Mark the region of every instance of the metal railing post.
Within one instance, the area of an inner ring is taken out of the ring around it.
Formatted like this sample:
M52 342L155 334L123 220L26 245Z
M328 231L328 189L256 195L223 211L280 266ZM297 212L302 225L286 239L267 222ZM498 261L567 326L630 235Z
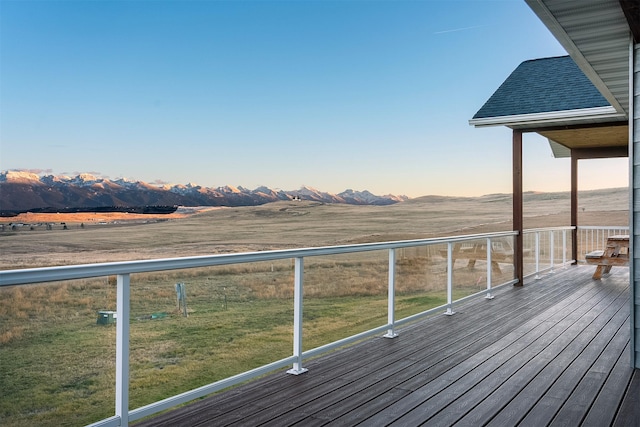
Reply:
M536 280L541 278L539 274L540 269L539 268L539 231L536 231L535 234L535 278Z
M554 231L550 229L550 273L554 273Z
M492 247L491 238L487 238L487 291L485 299L492 299L495 297L491 294L492 280Z
M286 372L290 374L298 375L308 371L308 369L302 367L302 357L303 349L302 345L303 337L303 282L304 258L300 257L296 257L295 260L294 283L294 317L293 340L293 355L296 359L291 369Z
M566 269L566 255L567 249L566 245L567 241L566 236L566 230L562 230L562 265L563 269Z
M448 241L447 246L447 309L445 313L447 315L452 315L456 313L452 309L452 291L453 271L452 248L452 243Z
M117 277L117 293L116 310L117 314L116 325L116 380L115 415L120 418L120 426L127 427L129 422L129 348L130 326L130 274L119 274Z
M389 258L388 262L389 266L388 273L388 322L389 328L387 332L383 337L390 338L394 338L398 335L395 332L394 323L395 325L395 275L396 253L396 249L389 249Z

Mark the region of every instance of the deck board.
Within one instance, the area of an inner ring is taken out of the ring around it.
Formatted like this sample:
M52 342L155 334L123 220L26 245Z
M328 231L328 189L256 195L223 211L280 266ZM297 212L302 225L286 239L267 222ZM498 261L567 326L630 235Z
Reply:
M296 377L280 372L141 422L140 426L254 425L275 426L299 425L304 426L458 425L462 426L495 425L607 425L637 422L640 411L636 403L640 392L639 379L631 382L633 371L629 366L629 278L627 269L614 269L611 275L599 281L592 280L593 267L576 266L565 269L518 287L506 287L495 291L493 300L478 298L456 306L454 316L436 315L399 330L400 336L394 339L375 338L306 363L309 372Z
M638 415L639 407L638 402L640 402L640 370L636 369L633 373L631 380L620 409L616 416L614 423L614 427L633 427L640 426L640 416Z
M529 379L549 365L550 356L555 350L554 344L563 338L568 339L566 326L574 317L593 309L586 300L579 309L567 315L565 310L552 310L552 316L547 321L560 320L548 331L542 323L517 340L507 337L499 342L508 344L504 350L495 352L486 362L474 368L475 374L470 381L458 381L451 392L455 400L443 400L441 392L437 399L423 404L438 408L438 414L428 422L433 425L449 425L457 421L461 414L465 414L473 409L477 413L470 416L474 419L468 425L478 425L489 420L496 410L513 396L515 391L519 392L527 386ZM421 411L413 417L402 418L410 423L418 417L425 417L432 414ZM515 414L520 414L520 410L510 411ZM512 416L506 422L513 424ZM501 413L508 413L509 407ZM484 417L478 418L479 411ZM597 299L597 294L589 300ZM508 425L499 422L495 425Z
M623 352L618 358L613 368L609 373L604 384L597 394L593 403L582 422L583 426L597 427L611 425L615 417L616 413L613 409L622 402L626 391L626 387L620 387L620 384L624 384L629 382L631 376L632 370L629 365L630 357L630 348L627 340L627 344Z

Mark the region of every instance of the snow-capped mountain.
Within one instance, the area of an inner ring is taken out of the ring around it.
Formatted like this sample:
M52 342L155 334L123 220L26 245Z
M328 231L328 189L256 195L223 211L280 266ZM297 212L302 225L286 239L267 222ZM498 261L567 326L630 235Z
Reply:
M303 187L293 191L275 190L262 186L252 190L239 186L235 187L227 185L214 188L203 187L193 183L185 184L156 186L142 181L132 181L122 178L111 180L85 173L72 177L47 175L43 176L33 173L21 171L0 171L0 211L9 212L21 212L35 209L50 208L59 209L72 207L77 208L86 208L116 206L122 207L139 206L247 206L258 205L281 200L309 200L327 203L340 203L364 205L386 205L408 200L407 196L377 196L367 191L356 191L349 189L339 194L332 194L309 187Z

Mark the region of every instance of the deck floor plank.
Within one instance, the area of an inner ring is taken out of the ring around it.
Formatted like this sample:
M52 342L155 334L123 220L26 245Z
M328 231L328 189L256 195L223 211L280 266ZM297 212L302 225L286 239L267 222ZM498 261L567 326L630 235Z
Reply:
M640 398L640 370L636 369L633 373L632 378L629 384L619 411L614 422L614 427L635 427L640 426L640 416L638 415Z
M606 343L624 323L624 318L606 331L607 336L598 333L602 331L603 326L609 326L607 313L603 311L594 319L583 330L564 335L565 338L574 337L570 343L556 343L557 347L550 347L547 353L551 355L557 353L558 355L549 361L540 372L536 373L531 381L510 403L508 407L516 408L511 412L520 414L516 421L531 426L547 425L553 418L570 395L582 376L588 369L599 353L589 351L585 351L598 335L603 339L598 344L603 348ZM498 415L489 425L498 425L505 420ZM627 298L622 298L619 303L628 303ZM500 415L506 413L508 409L504 409ZM526 414L525 419L520 420Z
M610 305L611 301L615 296L610 293L596 304L583 307L577 307L562 320L548 330L541 339L530 348L532 357L523 364L521 368L501 384L493 384L493 390L487 398L467 415L467 420L460 425L481 425L487 423L498 426L503 425L514 425L524 417L533 405L541 398L548 388L550 383L555 380L562 371L562 367L567 364L588 344L588 340L596 334L600 327L607 323L608 319L598 316ZM591 329L587 335L579 336L582 331L591 325ZM599 317L601 322L594 323Z
M380 425L397 421L400 425L410 423L418 417L425 421L436 411L440 410L460 393L478 386L475 391L484 397L490 392L484 388L482 381L485 375L495 374L490 379L498 384L509 378L511 374L521 368L536 352L532 351L530 346L535 345L542 350L555 335L546 334L550 326L558 336L565 328L564 322L570 322L563 303L560 308L554 307L543 314L541 323L534 318L477 353L473 354L449 370L438 374L439 385L425 384L401 403L402 407L395 407L378 414L367 421L365 425ZM588 311L590 307L587 303L595 297L608 292L592 288L575 301L581 311ZM529 348L530 354L523 357L515 357ZM395 418L398 413L403 419ZM418 408L421 404L425 408Z
M297 377L279 372L144 421L139 426L286 426L290 425L315 426L450 425L531 425L607 425L638 422L640 410L634 401L640 393L640 375L632 382L633 371L629 366L629 312L628 269L617 269L608 277L596 282L591 279L593 268L578 266L560 270L522 287L507 287L493 291L496 299L486 300L481 297L456 305L454 316L434 315L399 330L400 336L394 339L374 338L306 363L309 372Z
M431 424L450 425L454 423L471 407L476 410L481 407L472 407L476 403L484 400L487 395L491 395L496 388L498 380L493 380L483 388L475 387L457 399L454 405L447 407L446 411L441 411L437 416L430 420ZM536 397L545 392L544 385L556 378L549 366L558 366L559 357L550 362L546 362L549 352L558 351L551 345L543 350L547 355L539 354L541 362L547 363L536 377L522 389L529 392L521 392L518 397L522 396L527 403L533 401ZM508 407L500 408L498 402L503 401L507 401L520 387L508 382L514 378L523 376L526 380L534 374L524 369L514 372L514 376L501 384L506 384L506 394L501 396L496 395L493 402L485 406L484 414L494 414L499 410L503 413L511 411ZM466 420L461 422L457 425L477 425L487 423L488 419L481 419L470 417ZM567 346L566 351L570 354L575 350ZM532 366L531 361L527 361L526 369ZM537 387L533 384L537 379L541 380ZM572 344L576 344L578 341L573 340ZM524 409L519 407L517 411L521 411ZM491 407L491 411L488 410L487 406ZM545 402L549 405L553 402ZM535 389L532 393L531 389ZM512 399L510 404L514 402Z
M570 425L577 425L583 422L588 412L604 385L607 378L607 374L613 371L621 355L628 354L628 332L629 324L627 318L615 334L613 338L586 373L581 379L579 384L573 389L571 394L568 398L564 399L563 407L556 415L550 424L551 426Z
M436 366L432 365L427 368L430 370L425 370L418 366L412 366L414 372L410 374L409 382L415 379L421 384L425 384L425 377L436 377L443 371L457 365L466 358L468 353L476 353L483 350L486 344L480 340L476 346L473 346L460 349L455 349L450 353L446 353L439 362L441 366ZM385 389L381 390L381 393L388 389L391 384L405 388L413 388L406 383L399 385L406 376L401 374L388 377L382 385ZM500 331L498 328L490 333L494 335L490 341L503 335L505 331ZM467 340L460 339L455 342L461 345ZM356 400L361 400L361 396L356 395L352 398ZM430 357L425 355L424 360L430 360ZM386 400L383 394L380 399ZM435 369L440 368L440 373Z
M495 351L493 355L477 366L471 372L455 382L447 393L441 393L423 404L404 418L400 421L411 424L419 419L428 420L431 425L451 425L488 396L495 393L494 402L488 406L493 410L498 406L494 403L505 402L517 390L526 385L526 381L534 372L544 369L549 359L548 354L554 351L553 344L562 339L570 339L567 330L578 321L582 319L583 314L593 312L595 306L608 300L600 293L578 307L580 308L567 314L565 310L553 310L553 316L547 320L559 319L551 328L546 327L550 322L542 322L534 329L519 339L513 340L507 337L499 342L506 342L507 346L501 351ZM474 420L471 425L478 425L478 420ZM433 419L428 419L433 415L437 415Z
M582 423L585 426L595 427L602 426L611 425L615 419L616 412L611 409L619 405L623 400L626 389L621 387L620 384L629 383L633 370L629 365L630 357L630 347L628 341L625 349L616 362L616 364L608 375L604 384L586 415Z

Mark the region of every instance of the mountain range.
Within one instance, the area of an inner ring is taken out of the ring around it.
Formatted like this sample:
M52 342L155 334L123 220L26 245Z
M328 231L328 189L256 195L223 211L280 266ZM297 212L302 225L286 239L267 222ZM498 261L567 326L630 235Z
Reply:
M338 194L333 194L306 187L291 191L275 190L262 186L252 190L241 187L226 186L213 188L203 187L195 184L158 186L140 181L130 181L123 178L112 180L101 178L85 173L73 177L48 175L43 176L33 173L21 171L2 171L0 175L0 212L5 213L27 212L31 210L79 208L83 209L113 207L170 206L253 206L281 200L308 200L329 203L341 203L357 205L387 205L407 200L409 197L390 195L378 196L366 191L356 191L348 189Z

